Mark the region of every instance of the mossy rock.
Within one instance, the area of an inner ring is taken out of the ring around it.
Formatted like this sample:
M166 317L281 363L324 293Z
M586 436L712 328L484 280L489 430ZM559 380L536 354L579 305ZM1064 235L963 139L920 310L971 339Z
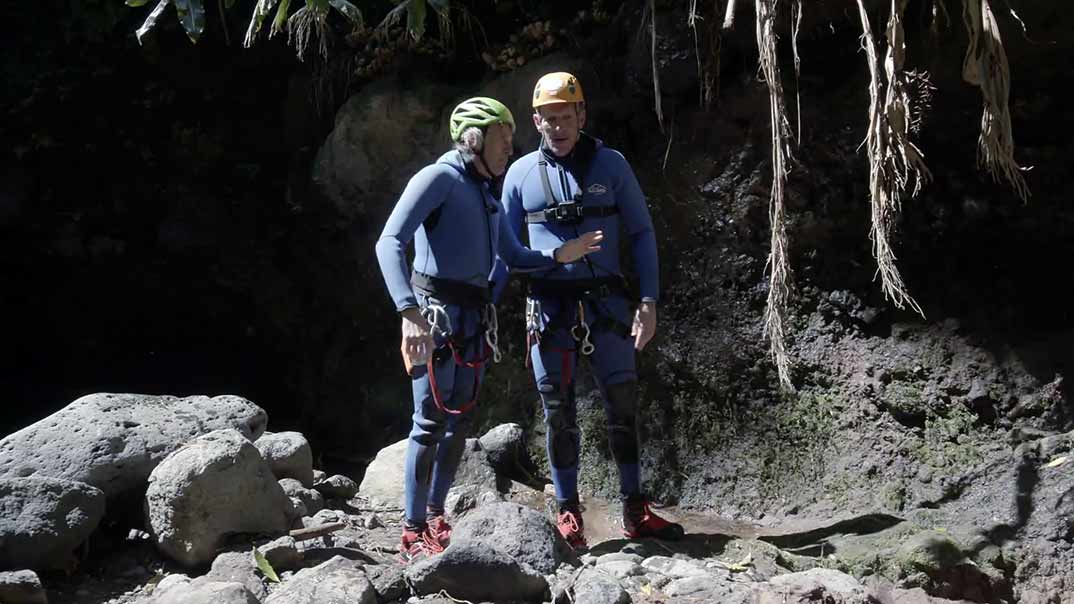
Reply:
M960 546L945 532L934 530L926 530L909 537L898 549L895 560L901 570L906 573L915 572L924 572L932 576L946 569L952 568L966 561L966 557Z

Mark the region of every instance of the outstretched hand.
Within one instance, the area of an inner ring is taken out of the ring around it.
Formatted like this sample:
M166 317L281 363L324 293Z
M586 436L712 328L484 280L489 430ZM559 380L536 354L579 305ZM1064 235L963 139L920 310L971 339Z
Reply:
M601 250L600 243L603 239L603 231L592 231L587 232L576 238L569 240L555 250L554 255L556 261L563 264L574 262L589 254Z

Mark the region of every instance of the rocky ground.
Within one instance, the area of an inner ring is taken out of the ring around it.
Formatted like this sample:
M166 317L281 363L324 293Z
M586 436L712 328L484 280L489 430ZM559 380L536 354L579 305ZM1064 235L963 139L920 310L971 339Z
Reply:
M584 500L589 549L572 553L553 528L550 488L526 469L532 456L520 425L504 424L469 442L457 480L448 498L449 518L455 527L451 546L444 553L403 565L396 556L401 516L401 477L406 440L385 448L369 466L361 483L314 469L309 444L299 432L269 433L264 411L242 398L192 398L92 395L0 441L0 508L5 510L0 537L0 602L141 603L454 602L880 602L1069 602L1072 571L1069 543L1074 507L1073 433L1029 437L1005 458L985 451L980 458L992 461L941 485L929 498L906 492L900 505L873 501L873 513L855 513L863 504L849 500L822 513L795 510L743 520L673 505L660 510L687 528L683 541L627 540L621 537L618 504L590 494ZM96 426L93 437L78 447L54 438L57 429L74 425ZM187 421L187 438L170 445L147 437ZM41 455L45 438L67 456ZM123 484L108 497L100 486Z

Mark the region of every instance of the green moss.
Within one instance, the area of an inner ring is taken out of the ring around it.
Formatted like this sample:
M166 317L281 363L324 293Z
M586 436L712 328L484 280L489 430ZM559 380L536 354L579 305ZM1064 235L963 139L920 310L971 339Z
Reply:
M953 467L965 467L970 466L982 460L983 456L974 435L973 428L975 417L968 409L961 405L954 405L945 410L944 415L929 413L921 440L916 446L911 448L911 452L918 460L935 468L947 470Z

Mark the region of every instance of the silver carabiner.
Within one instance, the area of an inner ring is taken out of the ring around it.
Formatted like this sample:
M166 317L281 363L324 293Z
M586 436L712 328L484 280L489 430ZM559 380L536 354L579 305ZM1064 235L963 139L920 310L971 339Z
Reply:
M495 304L489 303L485 306L484 313L484 320L486 328L485 333L485 340L487 344L492 352L493 361L497 363L501 362L502 354L498 346L498 318Z

